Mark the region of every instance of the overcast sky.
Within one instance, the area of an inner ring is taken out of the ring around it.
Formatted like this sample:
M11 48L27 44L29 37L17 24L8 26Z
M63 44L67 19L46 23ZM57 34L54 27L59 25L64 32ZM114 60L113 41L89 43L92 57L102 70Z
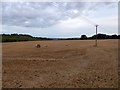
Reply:
M1 3L0 5L2 5L2 33L16 33L29 34L33 36L46 37L52 38L63 37L81 37L79 36L85 34L88 36L94 35L95 33L95 26L93 25L99 24L98 33L113 34L117 34L118 32L118 3L112 2L91 2L93 3L87 2L41 2L3 2L5 3Z

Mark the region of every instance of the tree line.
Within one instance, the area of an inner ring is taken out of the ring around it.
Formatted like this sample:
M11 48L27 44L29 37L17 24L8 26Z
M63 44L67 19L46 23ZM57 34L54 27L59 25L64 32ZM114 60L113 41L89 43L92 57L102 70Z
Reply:
M32 41L45 40L53 40L55 39L50 38L36 37L30 36L32 35L22 34L0 34L1 40L0 38L0 42L13 42L26 41ZM88 37L85 35L81 35L80 38L59 38L55 40L82 40L96 39L96 37L99 39L120 39L120 35L110 35L102 34L99 34L95 35L91 36L93 37Z
M90 37L88 37L85 35L81 35L80 38L67 38L63 39L65 38L61 39L61 38L57 40L89 40L96 39L97 36L97 39L120 39L120 35L115 35L117 34L112 35L100 34L96 34L98 35L94 35Z
M79 38L84 40L85 39L97 39L95 38L100 39L120 39L120 35L115 35L117 34L111 35L102 34L99 34L95 35L91 36L93 37L88 37L85 35L81 35L81 38Z
M0 41L3 42L13 42L26 41L31 41L44 40L50 40L48 38L36 37L30 36L32 35L22 34L0 34L1 40Z

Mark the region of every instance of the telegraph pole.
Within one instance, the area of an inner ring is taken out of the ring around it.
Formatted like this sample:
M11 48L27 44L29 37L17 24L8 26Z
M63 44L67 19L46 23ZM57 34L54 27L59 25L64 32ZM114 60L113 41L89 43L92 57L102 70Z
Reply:
M98 25L95 25L96 29L96 38L95 43L95 47L97 47L97 31Z

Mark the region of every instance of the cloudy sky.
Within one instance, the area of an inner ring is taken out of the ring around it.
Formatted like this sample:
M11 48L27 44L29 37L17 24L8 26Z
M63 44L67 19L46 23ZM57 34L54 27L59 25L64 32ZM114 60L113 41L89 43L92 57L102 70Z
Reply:
M80 37L80 35L85 34L88 36L94 35L95 33L95 25L97 24L99 25L98 32L98 33L113 34L117 34L118 32L118 3L116 2L3 2L0 4L2 7L2 32L0 33L16 33L29 34L33 36L47 37L51 38L64 37Z

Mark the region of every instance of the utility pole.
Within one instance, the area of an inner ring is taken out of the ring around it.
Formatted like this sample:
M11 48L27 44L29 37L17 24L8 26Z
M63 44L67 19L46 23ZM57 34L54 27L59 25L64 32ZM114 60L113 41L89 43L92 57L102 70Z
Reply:
M98 25L95 25L96 29L96 38L95 43L95 47L97 47L97 29Z

